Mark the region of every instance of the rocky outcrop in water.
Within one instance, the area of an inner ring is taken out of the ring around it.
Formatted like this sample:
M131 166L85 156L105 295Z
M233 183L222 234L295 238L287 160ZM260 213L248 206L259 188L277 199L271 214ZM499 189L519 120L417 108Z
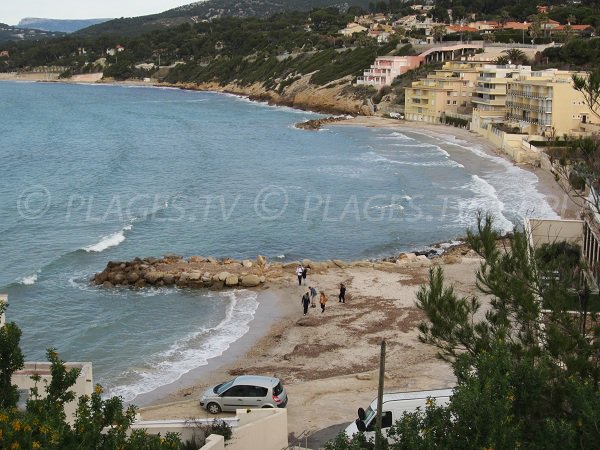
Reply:
M307 259L300 261L278 262L272 263L264 256L258 255L255 260L244 259L240 261L229 258L217 259L212 257L192 256L186 259L177 255L168 255L159 259L151 257L124 262L116 261L109 262L104 270L94 275L91 280L92 284L106 288L123 287L138 288L172 286L183 288L205 288L213 290L232 288L255 288L263 286L269 282L283 277L294 279L296 267L300 264L310 269L308 274L323 273L331 269L335 270L357 268L367 268L388 271L395 271L405 268L429 266L433 264L454 263L460 261L460 256L470 251L468 247L460 246L461 251L442 255L432 252L419 254L405 253L379 260L346 261L335 259L317 262Z
M344 116L334 116L318 119L313 119L302 122L296 124L296 128L308 130L318 130L324 125L332 123L336 123L348 119L348 117Z

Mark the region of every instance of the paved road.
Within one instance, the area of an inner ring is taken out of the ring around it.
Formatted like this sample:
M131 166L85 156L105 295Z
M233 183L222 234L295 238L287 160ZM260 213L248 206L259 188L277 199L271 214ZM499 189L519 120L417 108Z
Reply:
M313 433L306 439L302 438L300 442L295 442L294 438L289 440L291 445L296 444L299 446L295 448L307 448L312 450L316 450L324 447L325 443L333 439L347 427L348 423L344 422L346 423L336 424Z

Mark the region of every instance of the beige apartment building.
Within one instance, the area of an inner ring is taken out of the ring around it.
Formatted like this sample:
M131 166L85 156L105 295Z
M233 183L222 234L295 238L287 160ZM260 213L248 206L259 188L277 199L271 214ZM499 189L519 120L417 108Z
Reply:
M472 61L453 61L445 64L441 70L437 70L420 80L412 83L412 86L405 89L405 116L407 120L434 123L439 123L443 117L461 114L471 114L472 106L472 97L474 92L479 71L485 63Z
M583 95L574 89L571 78L572 72L553 69L533 72L529 75L523 74L510 81L507 86L507 95L506 106L507 110L506 121L508 125L519 128L522 132L532 135L539 135L548 137L574 133L578 131L581 124L588 123L593 114L585 103Z
M474 108L471 124L471 130L484 134L487 132L487 126L492 123L501 123L505 121L506 114L507 88L509 82L522 75L531 75L531 67L518 65L496 65L488 64L481 68L476 82L476 86L472 100Z

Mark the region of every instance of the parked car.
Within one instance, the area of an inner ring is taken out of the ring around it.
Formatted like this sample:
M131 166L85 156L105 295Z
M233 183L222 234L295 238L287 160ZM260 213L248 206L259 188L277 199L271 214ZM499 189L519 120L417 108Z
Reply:
M288 401L287 394L280 380L276 378L263 376L244 375L236 377L228 381L212 387L205 391L200 400L200 406L204 408L212 414L216 414L222 411L234 411L239 408L282 408L286 406Z
M418 408L425 409L427 403L427 399L431 398L436 400L437 405L447 405L452 394L452 389L436 389L438 390L403 392L397 393L384 393L382 405L382 435L387 438L387 432L390 427L407 412L413 412ZM377 398L375 398L368 407L366 411L360 407L358 411L358 418L353 422L349 424L345 430L346 435L351 438L356 434L360 432L364 432L367 438L374 438L375 434L375 430L377 406Z

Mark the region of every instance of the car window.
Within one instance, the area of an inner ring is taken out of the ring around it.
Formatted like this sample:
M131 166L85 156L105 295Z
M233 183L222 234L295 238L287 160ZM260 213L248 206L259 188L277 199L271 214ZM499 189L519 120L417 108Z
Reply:
M249 386L252 398L253 397L263 397L267 396L268 390L267 388L258 386Z
M240 385L236 386L233 386L222 395L225 397L243 397L247 396L246 393L246 386Z
M392 426L392 412L390 411L386 411L382 412L382 428L387 428L391 426ZM367 431L375 431L376 425L376 417L373 417L373 418L367 427Z
M215 387L214 392L220 395L221 394L231 387L235 379L232 379Z
M283 388L280 381L273 389L273 394L277 396L283 391Z

